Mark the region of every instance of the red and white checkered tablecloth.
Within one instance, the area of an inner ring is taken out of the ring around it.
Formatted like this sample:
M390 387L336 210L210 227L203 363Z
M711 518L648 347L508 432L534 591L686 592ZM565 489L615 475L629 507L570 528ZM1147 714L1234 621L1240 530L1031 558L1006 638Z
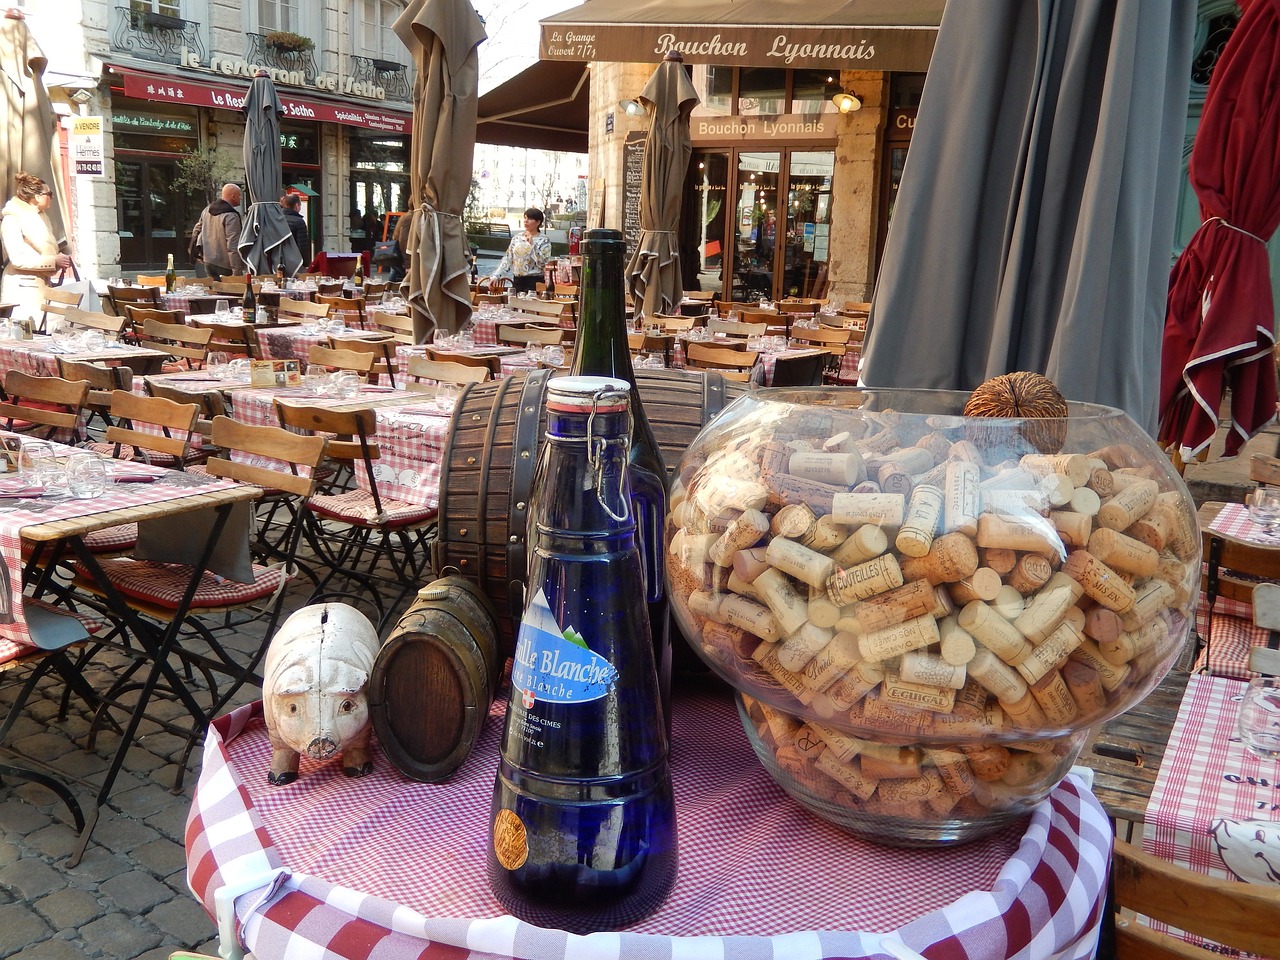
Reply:
M1216 600L1210 620L1208 605L1202 601L1197 607L1196 626L1199 636L1209 641L1202 650L1196 666L1214 675L1247 679L1256 675L1248 669L1249 651L1254 647L1267 646L1270 632L1253 624L1253 604L1220 597ZM1246 506L1236 503L1226 503L1209 525L1209 531L1249 542L1266 544L1261 528L1250 520Z
M1236 724L1245 681L1193 673L1185 691L1146 811L1143 839L1143 850L1165 860L1201 874L1227 879L1239 878L1228 864L1240 866L1251 861L1255 870L1262 867L1255 854L1272 854L1280 826L1276 785L1280 780L1280 762L1260 759L1246 749L1239 737ZM1255 835L1260 831L1269 835L1271 846Z
M798 807L758 764L728 699L702 694L676 698L672 764L677 804L681 870L669 899L656 914L627 931L576 936L536 927L503 914L485 880L485 844L504 703L494 706L472 755L445 785L410 782L394 770L374 742L374 773L355 781L343 776L337 758L321 764L303 757L300 780L286 787L270 787L265 776L270 753L258 703L213 722L185 834L189 885L212 916L215 890L235 883L236 933L253 956L324 960L391 957L518 958L585 958L714 957L720 960L888 957L885 941L932 956L979 960L1089 957L1095 948L1109 868L1112 835L1106 813L1075 774L1063 781L1026 821L970 845L948 849L892 849L855 839Z
M0 616L0 663L32 648L22 606L22 529L28 526L91 515L97 513L168 501L195 492L202 493L234 487L234 482L207 478L197 486L174 485L163 480L174 472L139 464L130 464L127 472L153 474L162 479L151 483L112 483L102 497L80 500L69 497L21 499L0 499L0 561L3 565L0 575L8 602ZM58 445L59 455L70 455L75 449Z
M70 360L105 363L109 365L117 365L127 359L141 356L158 358L166 355L157 351L126 344L117 344L113 341L101 349L89 350L66 348L53 337L38 336L28 341L0 341L0 371L17 370L32 376L59 376L58 359L60 355Z

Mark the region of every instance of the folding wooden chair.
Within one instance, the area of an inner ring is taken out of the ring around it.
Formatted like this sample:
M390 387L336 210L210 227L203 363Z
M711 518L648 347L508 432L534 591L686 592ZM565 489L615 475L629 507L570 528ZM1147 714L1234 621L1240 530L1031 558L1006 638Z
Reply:
M363 297L348 298L344 296L334 295L317 294L315 303L329 305L329 318L341 318L349 326L364 328L365 324L365 301Z
M381 383L384 376L392 388L396 387L395 367L396 363L396 341L389 337L374 339L344 338L339 340L330 338L329 346L332 350L360 354L370 354L373 358L373 364L367 372L371 383Z
M90 425L95 416L100 420L105 428L114 424L111 413L112 394L117 390L130 391L133 383L133 369L125 365L109 366L103 363L71 360L65 357L58 356L59 374L62 379L70 381L86 381L91 385L84 407L87 412L86 427Z
M541 328L532 326L516 327L508 324L504 324L499 327L497 339L502 344L509 345L526 346L531 343L546 345L558 345L563 343L565 331L561 328Z
M224 296L229 299L234 298L243 298L247 288L245 281L239 280L220 280L216 281L212 281L209 285L210 292Z
M125 304L131 304L159 308L161 304L160 297L160 289L153 287L139 287L109 284L107 288L107 295L102 301L105 311L108 315L125 316Z
M771 386L815 386L823 384L823 376L827 363L828 355L820 351L789 356L779 356L775 359L772 377L770 382Z
M492 379L498 379L502 376L500 356L490 354L475 355L438 349L429 345L425 350L427 359L456 363L461 365L481 367L488 370Z
M113 339L120 335L125 325L126 321L124 317L117 316L113 317L103 313L86 311L79 308L69 306L63 315L64 327L81 331L96 330Z
M187 324L194 329L199 330L209 329L212 333L208 346L209 353L219 351L251 359L261 359L262 354L255 326L251 323L224 323L196 318L190 318Z
M115 390L110 399L111 411L117 422L108 428L102 442L92 444L90 448L113 459L142 460L152 465L181 470L189 464L205 459L207 452L192 450L192 442L200 407L196 402L179 403L159 396L141 396L125 390Z
M303 301L282 297L278 308L277 321L282 324L313 322L329 318L330 308L328 304Z
M428 389L432 384L441 382L459 384L485 381L491 379L491 372L487 367L473 366L455 362L430 359L426 357L413 356L409 358L406 369L406 388L410 390L419 389Z
M166 372L177 372L182 370L203 368L214 331L207 328L198 328L184 324L170 324L148 319L143 324L139 345L170 354L172 370L166 368Z
M183 311L175 309L171 310L154 307L125 304L123 309L124 323L122 334L136 344L143 336L145 321L152 320L167 324L180 325L184 323L185 319Z
M37 328L39 333L52 333L58 328L68 308L79 308L85 295L53 288L47 288L45 292L41 306L41 317Z
M415 343L412 315L407 314L395 314L373 309L368 312L367 321L370 328L386 333L399 343L410 344Z
M690 341L686 346L686 366L695 369L714 369L727 379L742 382L749 382L752 371L758 358L758 351L742 350Z
M343 371L368 376L372 369L376 358L373 353L364 353L346 349L335 349L316 344L308 348L307 365L316 364L326 367L331 371Z
M163 291L166 287L167 283L165 275L150 275L140 274L136 276L135 284L139 286L156 287Z
M3 399L0 403L0 421L6 430L28 434L45 439L59 439L69 442L77 442L83 438L83 420L86 414L85 407L91 386L87 380L71 381L56 377L37 377L10 369L4 376Z
M1215 515L1221 504L1206 503L1200 509L1202 549L1204 568L1201 585L1202 602L1197 613L1197 625L1200 644L1196 666L1210 673L1245 679L1259 671L1254 663L1271 663L1271 654L1254 654L1255 650L1279 645L1271 626L1270 597L1275 596L1264 590L1263 622L1259 622L1254 590L1260 585L1280 581L1280 547L1246 541L1212 531L1205 517Z

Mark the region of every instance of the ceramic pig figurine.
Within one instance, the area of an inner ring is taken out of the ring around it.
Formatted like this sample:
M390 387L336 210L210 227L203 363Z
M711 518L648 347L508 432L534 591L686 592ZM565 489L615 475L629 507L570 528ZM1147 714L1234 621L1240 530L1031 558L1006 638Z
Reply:
M373 770L368 751L370 724L365 690L379 647L378 635L370 622L358 609L342 603L324 603L305 606L288 617L272 639L265 659L263 695L265 718L272 750L268 782L279 786L297 780L300 753L321 761L342 753L343 773L356 778Z

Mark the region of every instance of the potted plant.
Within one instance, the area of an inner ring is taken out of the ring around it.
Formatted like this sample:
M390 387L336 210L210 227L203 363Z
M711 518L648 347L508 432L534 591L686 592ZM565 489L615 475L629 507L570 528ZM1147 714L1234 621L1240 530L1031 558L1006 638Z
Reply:
M310 38L288 31L271 31L264 36L267 44L279 51L287 53L308 53L314 49L314 41Z

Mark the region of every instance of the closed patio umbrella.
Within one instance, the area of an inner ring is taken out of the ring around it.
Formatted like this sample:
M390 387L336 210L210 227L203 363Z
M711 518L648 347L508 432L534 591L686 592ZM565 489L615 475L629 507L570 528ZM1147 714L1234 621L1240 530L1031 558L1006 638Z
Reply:
M435 329L455 334L470 318L471 308L465 233L461 217L471 183L478 99L478 44L487 38L481 20L468 0L411 0L392 27L414 56L416 67L412 136L410 222L406 240L408 298L413 317L415 341L424 342Z
M1067 398L1117 406L1154 433L1158 398L1158 362L1185 119L1196 2L1189 0L970 0L947 4L930 65L875 292L862 380L869 385L971 390L992 376L1025 369L1052 379Z
M59 152L55 148L57 124L43 79L48 61L32 36L21 11L9 10L0 22L0 83L3 87L0 99L4 112L0 125L6 136L0 155L0 201L14 194L14 174L23 171L38 176L50 186L54 196L47 213L56 238L65 242L67 214Z
M282 263L287 275L293 276L303 264L279 200L283 191L279 121L284 112L274 84L265 70L259 70L251 84L242 109L246 119L244 154L248 205L237 247L249 270L259 274L272 273Z
M1277 397L1273 300L1266 243L1280 224L1280 4L1275 0L1244 0L1244 12L1214 68L1189 164L1190 181L1200 201L1202 223L1176 262L1170 278L1162 358L1160 441L1186 461L1204 454L1216 433L1219 409L1226 387L1231 389L1231 425L1225 439L1225 456L1232 456L1276 415Z
M689 116L699 100L678 53L669 52L653 73L638 98L652 116L642 162L640 201L640 234L628 268L629 285L638 310L646 315L673 313L683 297L677 238L684 181L691 154Z

